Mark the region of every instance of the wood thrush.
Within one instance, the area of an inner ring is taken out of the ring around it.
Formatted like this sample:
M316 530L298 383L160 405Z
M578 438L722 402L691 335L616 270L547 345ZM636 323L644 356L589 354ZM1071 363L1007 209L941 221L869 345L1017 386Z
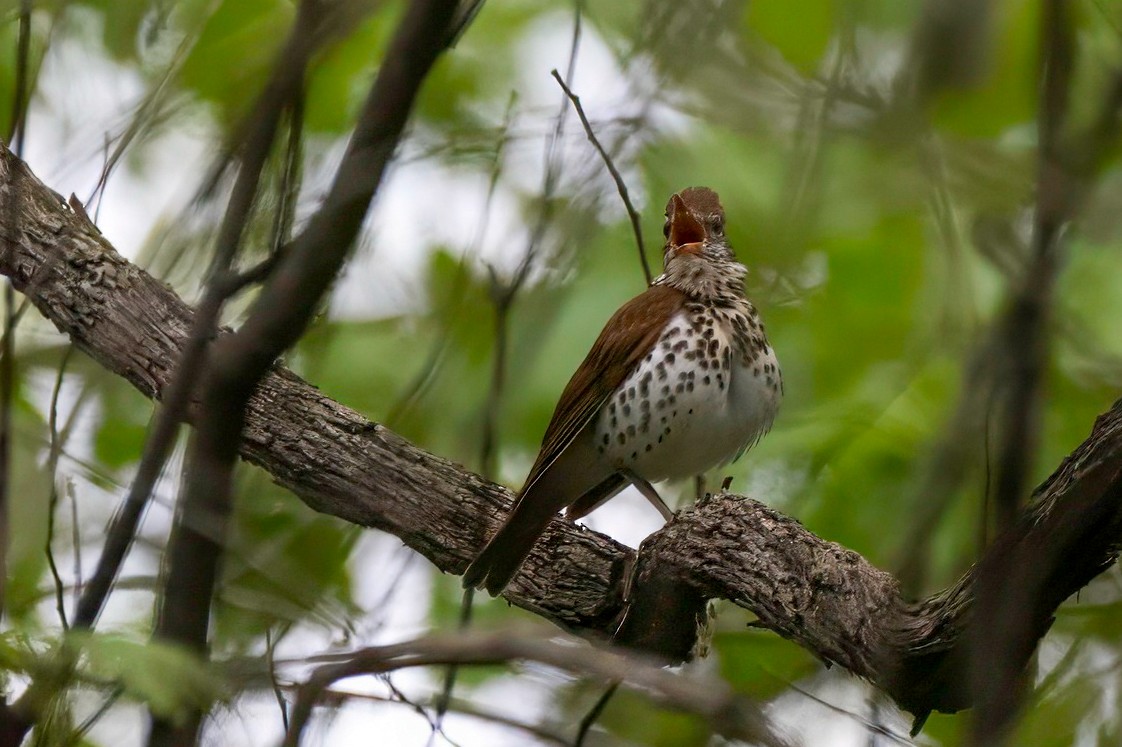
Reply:
M782 377L759 315L743 291L747 269L737 262L724 233L724 213L715 191L697 186L672 195L666 209L664 271L643 293L626 303L609 321L561 395L536 460L507 520L465 572L464 586L484 588L494 596L506 587L556 512L564 508L569 519L582 517L632 483L670 520L672 515L650 483L693 476L739 457L770 428L782 396Z

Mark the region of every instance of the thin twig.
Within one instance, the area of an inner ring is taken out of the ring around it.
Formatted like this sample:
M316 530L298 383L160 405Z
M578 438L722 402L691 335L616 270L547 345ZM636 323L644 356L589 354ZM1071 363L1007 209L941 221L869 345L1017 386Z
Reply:
M267 628L265 632L266 646L266 664L272 689L280 711L283 729L287 732L289 728L288 705L277 677L275 657L275 648L278 641L273 638L271 628Z
M618 679L610 682L605 690L581 720L573 747L583 747L587 736L594 725L623 681Z
M589 140L600 155L613 179L628 214L635 238L639 257L647 284L651 283L653 278L644 249L641 226L641 219L631 200L625 181L615 165L613 160L601 144L594 131L584 111L579 99L560 76L557 70L553 69L551 74L560 86L573 105L581 121Z
M64 599L64 585L56 563L52 547L53 542L56 514L59 498L57 468L60 454L63 447L58 428L58 401L64 380L66 367L74 349L73 345L68 345L59 365L49 405L48 424L50 441L46 471L51 482L48 506L47 531L45 542L45 553L55 587L56 607L61 626L64 631L69 629Z
M453 320L458 318L458 311L462 306L469 275L467 267L469 259L477 254L483 245L489 225L493 202L501 173L505 148L509 141L517 95L513 90L510 95L501 126L495 143L488 186L482 209L482 216L471 244L461 257L449 296L445 301L444 317L447 321L440 330L419 370L405 387L395 402L389 409L384 421L388 427L394 427L413 407L435 377L448 344Z

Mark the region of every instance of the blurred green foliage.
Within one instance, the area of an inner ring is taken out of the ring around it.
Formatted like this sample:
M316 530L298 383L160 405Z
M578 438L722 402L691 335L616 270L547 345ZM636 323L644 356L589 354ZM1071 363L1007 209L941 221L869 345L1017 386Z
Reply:
M914 92L904 86L922 4L883 0L633 2L585 6L579 55L598 55L603 68L582 69L575 82L604 141L615 151L641 209L647 256L658 265L663 201L682 186L707 183L722 194L732 243L750 270L748 291L761 309L785 374L786 398L773 432L727 472L744 489L891 571L910 566L909 592L920 597L948 584L976 558L984 531L993 457L985 408L960 423L953 418L985 359L988 335L1027 259L1027 223L1035 190L1040 4L1026 0L994 1L969 85ZM481 470L481 440L499 333L507 336L506 380L499 401L497 478L516 486L532 460L558 394L613 310L644 287L626 215L572 117L555 194L541 195L541 154L555 117L561 96L546 72L567 67L570 3L491 2L425 85L398 170L422 169L433 180L469 175L481 186L471 197L481 214L491 173L516 214L499 217L482 243L469 225L462 239L386 247L376 226L359 254L414 251L419 269L401 281L402 310L372 318L323 315L286 361L328 394L435 452ZM65 443L58 474L48 475L50 389L62 355L59 339L35 318L22 325L13 522L0 661L23 673L61 637L44 552L50 484L74 480L84 555L97 556L102 522L132 477L151 410L143 398L84 359L69 365L65 391L91 393L81 406L87 424ZM385 567L374 582L356 564L359 530L311 511L255 471L244 468L214 629L216 651L221 657L257 656L278 637L308 628L345 641L373 613L358 598L421 600L423 625L452 631L459 616L458 580L437 575L428 586L400 588ZM32 69L62 45L79 44L119 65L208 127L217 151L248 111L296 14L292 0L87 0L35 4ZM1039 482L1082 440L1122 385L1122 172L1115 147L1107 151L1079 222L1071 228L1055 301L1043 427L1031 482ZM1112 572L1062 609L1049 641L1076 653L1040 670L1048 684L1027 710L1017 744L1116 743L1122 682L1121 588ZM304 216L315 204L332 156L354 120L404 3L340 0L358 19L321 51L307 82ZM163 712L218 692L213 676L128 630L89 636L83 673L122 682L128 696ZM736 610L725 610L710 662L737 690L766 701L821 673L821 664L795 645L746 626ZM1075 1L1078 44L1070 120L1075 127L1093 121L1122 57L1122 4L1113 0ZM700 723L621 694L600 721L614 740L651 745L706 744L710 735ZM197 290L213 227L166 219L153 232L180 236L149 247L149 259L189 296ZM547 227L500 333L496 316L497 285L512 280L543 210ZM15 3L8 2L0 45L0 103L14 96ZM959 744L966 717L936 715L924 731L923 744ZM75 556L65 499L56 510L54 545L69 566ZM477 603L477 625L500 625L521 614L493 601ZM496 667L462 675L468 691L516 674ZM948 473L931 469L943 442L967 444ZM129 152L138 173L162 142L152 137ZM141 128L171 130L183 123L172 115L139 122ZM47 127L55 101L36 97L37 127ZM97 42L72 18L99 20ZM9 132L10 107L0 105L0 132ZM544 37L560 57L538 60ZM601 87L622 97L604 104ZM502 128L513 93L512 125ZM265 225L273 196L262 199Z

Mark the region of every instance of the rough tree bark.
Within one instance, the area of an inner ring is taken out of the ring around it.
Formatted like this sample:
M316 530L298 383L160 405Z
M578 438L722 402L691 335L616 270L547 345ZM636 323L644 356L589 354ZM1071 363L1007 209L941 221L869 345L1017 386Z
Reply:
M964 670L969 654L976 588L989 563L1006 563L1014 556L1039 589L1023 612L1032 632L1028 653L1047 629L1057 606L1115 560L1122 531L1122 404L1121 400L1097 421L1091 435L1036 492L1035 500L979 565L951 588L918 603L903 599L895 579L845 548L815 536L795 520L750 499L722 493L688 509L635 552L602 535L557 518L505 594L509 601L565 627L592 636L611 636L625 617L624 587L633 578L641 592L651 577L668 577L691 588L698 599L727 598L757 614L762 625L875 684L916 715L967 708L973 700ZM241 453L314 509L393 534L445 572L460 574L509 509L512 493L418 447L324 395L277 364L250 401ZM150 397L159 397L190 328L192 309L169 288L119 256L98 230L34 177L22 162L0 145L0 201L17 209L0 212L0 272L83 351ZM1026 641L1014 647L1021 666Z

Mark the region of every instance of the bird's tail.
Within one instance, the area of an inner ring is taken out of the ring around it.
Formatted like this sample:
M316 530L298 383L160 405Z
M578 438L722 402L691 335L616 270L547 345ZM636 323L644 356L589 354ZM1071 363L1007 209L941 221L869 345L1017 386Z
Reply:
M464 575L463 584L465 588L483 588L493 596L497 595L506 587L526 558L556 512L553 506L535 506L532 502L520 501L504 524L468 568Z

